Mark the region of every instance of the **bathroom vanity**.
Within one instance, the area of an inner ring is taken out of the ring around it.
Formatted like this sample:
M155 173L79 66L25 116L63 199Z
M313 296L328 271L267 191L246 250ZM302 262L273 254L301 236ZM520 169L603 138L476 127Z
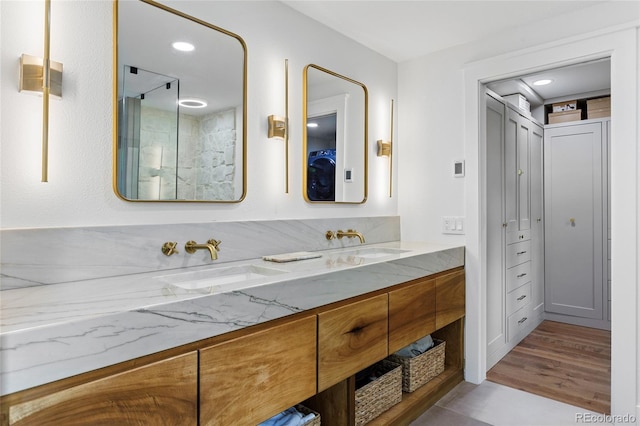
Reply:
M12 350L3 362L2 424L41 424L49 422L71 424L135 422L139 419L164 424L256 424L299 402L320 413L324 425L354 425L355 373L427 334L446 341L446 371L418 390L404 396L402 401L371 424L407 424L463 379L464 279L464 248L400 242L323 252L320 258L275 265L262 260L242 261L242 267L279 269L282 273L258 278L255 286L217 294L210 289L186 290L186 285L174 286L173 302L149 305L142 302L150 295L146 286L161 277L166 279L166 272L95 280L92 285L108 283L114 288L138 286L139 308L92 315L30 328L24 326L2 335L3 348ZM225 267L189 268L204 271L229 269ZM68 310L78 301L68 300Z

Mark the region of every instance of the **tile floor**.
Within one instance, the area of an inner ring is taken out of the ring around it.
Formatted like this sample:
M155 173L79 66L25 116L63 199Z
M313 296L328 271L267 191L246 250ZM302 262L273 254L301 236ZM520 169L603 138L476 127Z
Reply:
M411 426L484 426L488 425L499 426L566 426L592 423L605 424L600 416L593 412L488 381L485 381L478 386L464 381L442 398L437 403L411 424Z

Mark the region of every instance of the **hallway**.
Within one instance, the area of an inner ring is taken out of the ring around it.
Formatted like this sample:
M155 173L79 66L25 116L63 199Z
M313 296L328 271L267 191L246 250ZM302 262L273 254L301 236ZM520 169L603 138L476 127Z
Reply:
M611 407L611 331L585 327L545 320L487 373L487 380L597 412L610 414Z

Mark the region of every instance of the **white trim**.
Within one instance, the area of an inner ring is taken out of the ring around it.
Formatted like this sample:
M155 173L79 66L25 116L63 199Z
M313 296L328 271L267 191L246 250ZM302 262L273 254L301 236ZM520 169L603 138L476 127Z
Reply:
M637 413L638 355L638 271L638 202L639 198L638 157L638 63L637 30L628 26L611 29L516 52L470 64L464 70L465 110L465 153L467 172L465 183L467 227L466 232L467 309L465 334L466 380L477 384L485 380L486 364L486 271L483 228L486 210L483 189L485 170L485 141L479 139L484 108L484 97L480 95L480 83L597 58L610 56L612 65L612 135L611 199L612 203L612 280L615 284L612 293L612 413L619 415Z

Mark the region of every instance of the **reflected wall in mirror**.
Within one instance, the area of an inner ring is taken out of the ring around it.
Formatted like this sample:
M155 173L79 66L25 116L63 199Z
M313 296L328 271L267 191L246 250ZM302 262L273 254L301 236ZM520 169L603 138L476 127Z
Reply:
M364 203L367 197L367 111L368 95L366 87L361 83L311 63L305 67L303 77L304 94L303 107L304 126L303 133L303 194L307 202Z
M246 192L246 45L239 36L196 18L148 0L115 1L116 27L116 126L114 146L114 188L118 196L129 201L173 201L240 202Z

